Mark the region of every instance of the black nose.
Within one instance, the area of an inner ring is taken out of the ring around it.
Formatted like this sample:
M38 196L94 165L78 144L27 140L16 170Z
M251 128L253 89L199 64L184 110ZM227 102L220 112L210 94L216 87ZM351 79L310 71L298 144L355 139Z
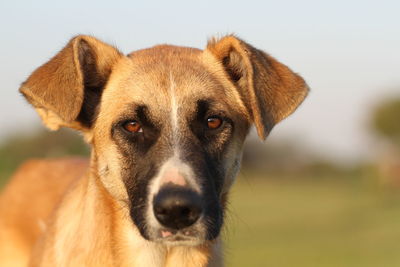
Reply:
M176 186L169 186L165 188L162 188L154 198L153 203L153 208L155 216L162 225L177 230L190 226L196 222L202 213L202 202L199 194L188 189Z

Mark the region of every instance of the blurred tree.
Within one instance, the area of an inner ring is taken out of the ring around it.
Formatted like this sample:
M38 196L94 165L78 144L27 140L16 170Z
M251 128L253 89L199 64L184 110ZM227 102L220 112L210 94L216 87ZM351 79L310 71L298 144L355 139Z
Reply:
M395 99L389 99L383 102L378 106L374 112L372 120L372 126L376 133L382 137L383 137L388 141L400 148L400 98Z
M380 103L373 112L372 121L372 127L376 134L387 141L385 148L383 152L378 159L378 168L380 172L379 178L382 183L392 186L400 187L400 98L390 98Z

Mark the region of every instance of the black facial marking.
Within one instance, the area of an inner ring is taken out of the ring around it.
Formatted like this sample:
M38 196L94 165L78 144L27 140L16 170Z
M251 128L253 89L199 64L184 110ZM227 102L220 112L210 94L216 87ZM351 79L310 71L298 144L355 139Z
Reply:
M219 159L226 151L227 146L228 146L233 135L234 127L235 126L233 120L229 118L228 114L223 110L213 107L213 103L208 100L199 100L197 103L197 108L195 116L188 122L191 130L193 133L202 144L202 145L209 154ZM207 118L211 117L216 116L223 120L221 126L215 129L210 129L207 125Z
M181 159L192 168L195 175L194 179L199 183L202 193L205 208L204 209L203 219L207 227L207 239L210 240L218 236L223 220L223 212L219 197L222 189L223 181L225 174L221 166L221 162L220 157L216 156L209 152L199 140L194 139L189 139L182 145L181 154Z
M122 162L121 175L123 181L126 187L130 204L130 216L144 238L149 239L149 234L146 223L148 194L149 184L156 175L165 159L169 157L171 153L164 144L160 142L160 138L162 126L152 121L147 105L136 105L132 104L125 114L113 124L111 132L112 138L116 144L120 153L120 161ZM129 120L134 120L139 122L144 132L130 133L123 129L123 124Z
M200 100L197 104L197 114L195 118L191 123L193 132L200 142L200 146L203 150L201 154L197 155L201 157L208 172L208 176L212 178L206 182L205 186L213 185L216 194L219 195L221 191L225 174L222 167L225 153L234 131L234 123L222 110L214 110L212 106L212 102L205 100ZM208 129L205 124L206 118L213 115L217 115L223 119L223 124L217 129Z
M197 103L197 108L195 116L189 121L190 127L192 131L197 137L201 141L206 143L213 140L214 137L222 137L218 136L223 132L229 132L229 138L232 132L234 124L232 120L226 115L224 111L218 110L214 110L212 107L212 102L208 100L199 100ZM211 117L216 116L223 120L222 125L216 129L209 129L207 126L207 118Z
M218 109L211 100L199 100L197 103L196 112L188 121L192 135L187 137L181 144L181 159L191 166L196 176L195 178L201 186L205 205L204 216L204 221L207 227L207 239L213 239L219 234L223 221L223 209L220 201L220 197L226 173L223 168L224 156L231 140L234 129L234 124L225 110ZM216 129L209 129L207 126L207 118L211 116L219 116L223 121L222 125Z
M157 174L159 167L152 163L148 164L138 162L138 163L134 165L127 163L126 165L128 168L122 171L123 178L125 177L124 181L127 188L128 196L131 202L130 213L131 217L138 228L143 237L149 239L147 228L146 219L147 214L146 214L149 191L148 192L149 187L148 185L152 178ZM133 174L132 172L134 167L135 171Z
M129 155L129 152L134 152L140 155L145 154L155 143L159 137L161 132L160 126L152 122L148 113L148 108L144 105L140 105L136 107L134 114L130 115L127 115L119 120L115 123L112 129L112 136L122 148L123 155ZM143 131L142 132L132 133L126 131L123 126L126 122L132 120L134 120L140 123Z

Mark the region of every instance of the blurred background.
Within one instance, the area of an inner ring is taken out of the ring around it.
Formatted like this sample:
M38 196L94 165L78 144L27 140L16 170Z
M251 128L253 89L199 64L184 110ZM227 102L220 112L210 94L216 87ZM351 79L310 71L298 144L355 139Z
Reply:
M234 33L253 45L268 52L304 77L311 88L310 96L293 115L275 127L265 144L259 141L254 133L248 139L241 173L231 195L231 202L224 234L227 266L364 266L400 266L400 1L310 1L208 1L74 1L48 1L0 1L0 187L4 186L11 174L23 160L34 157L58 157L68 155L88 155L88 148L77 133L67 130L48 132L41 124L37 115L18 93L19 86L35 68L44 63L66 44L71 37L77 34L90 34L116 46L124 53L162 43L166 43L204 48L209 37Z

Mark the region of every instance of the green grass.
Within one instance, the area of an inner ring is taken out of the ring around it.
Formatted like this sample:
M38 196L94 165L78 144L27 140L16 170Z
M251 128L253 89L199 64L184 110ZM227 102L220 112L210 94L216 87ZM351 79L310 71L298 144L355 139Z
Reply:
M369 267L400 266L400 191L380 187L373 183L360 179L276 179L248 179L240 177L231 194L230 211L227 216L227 226L224 231L225 241L225 257L227 266L238 266L309 267L337 267L352 266Z

